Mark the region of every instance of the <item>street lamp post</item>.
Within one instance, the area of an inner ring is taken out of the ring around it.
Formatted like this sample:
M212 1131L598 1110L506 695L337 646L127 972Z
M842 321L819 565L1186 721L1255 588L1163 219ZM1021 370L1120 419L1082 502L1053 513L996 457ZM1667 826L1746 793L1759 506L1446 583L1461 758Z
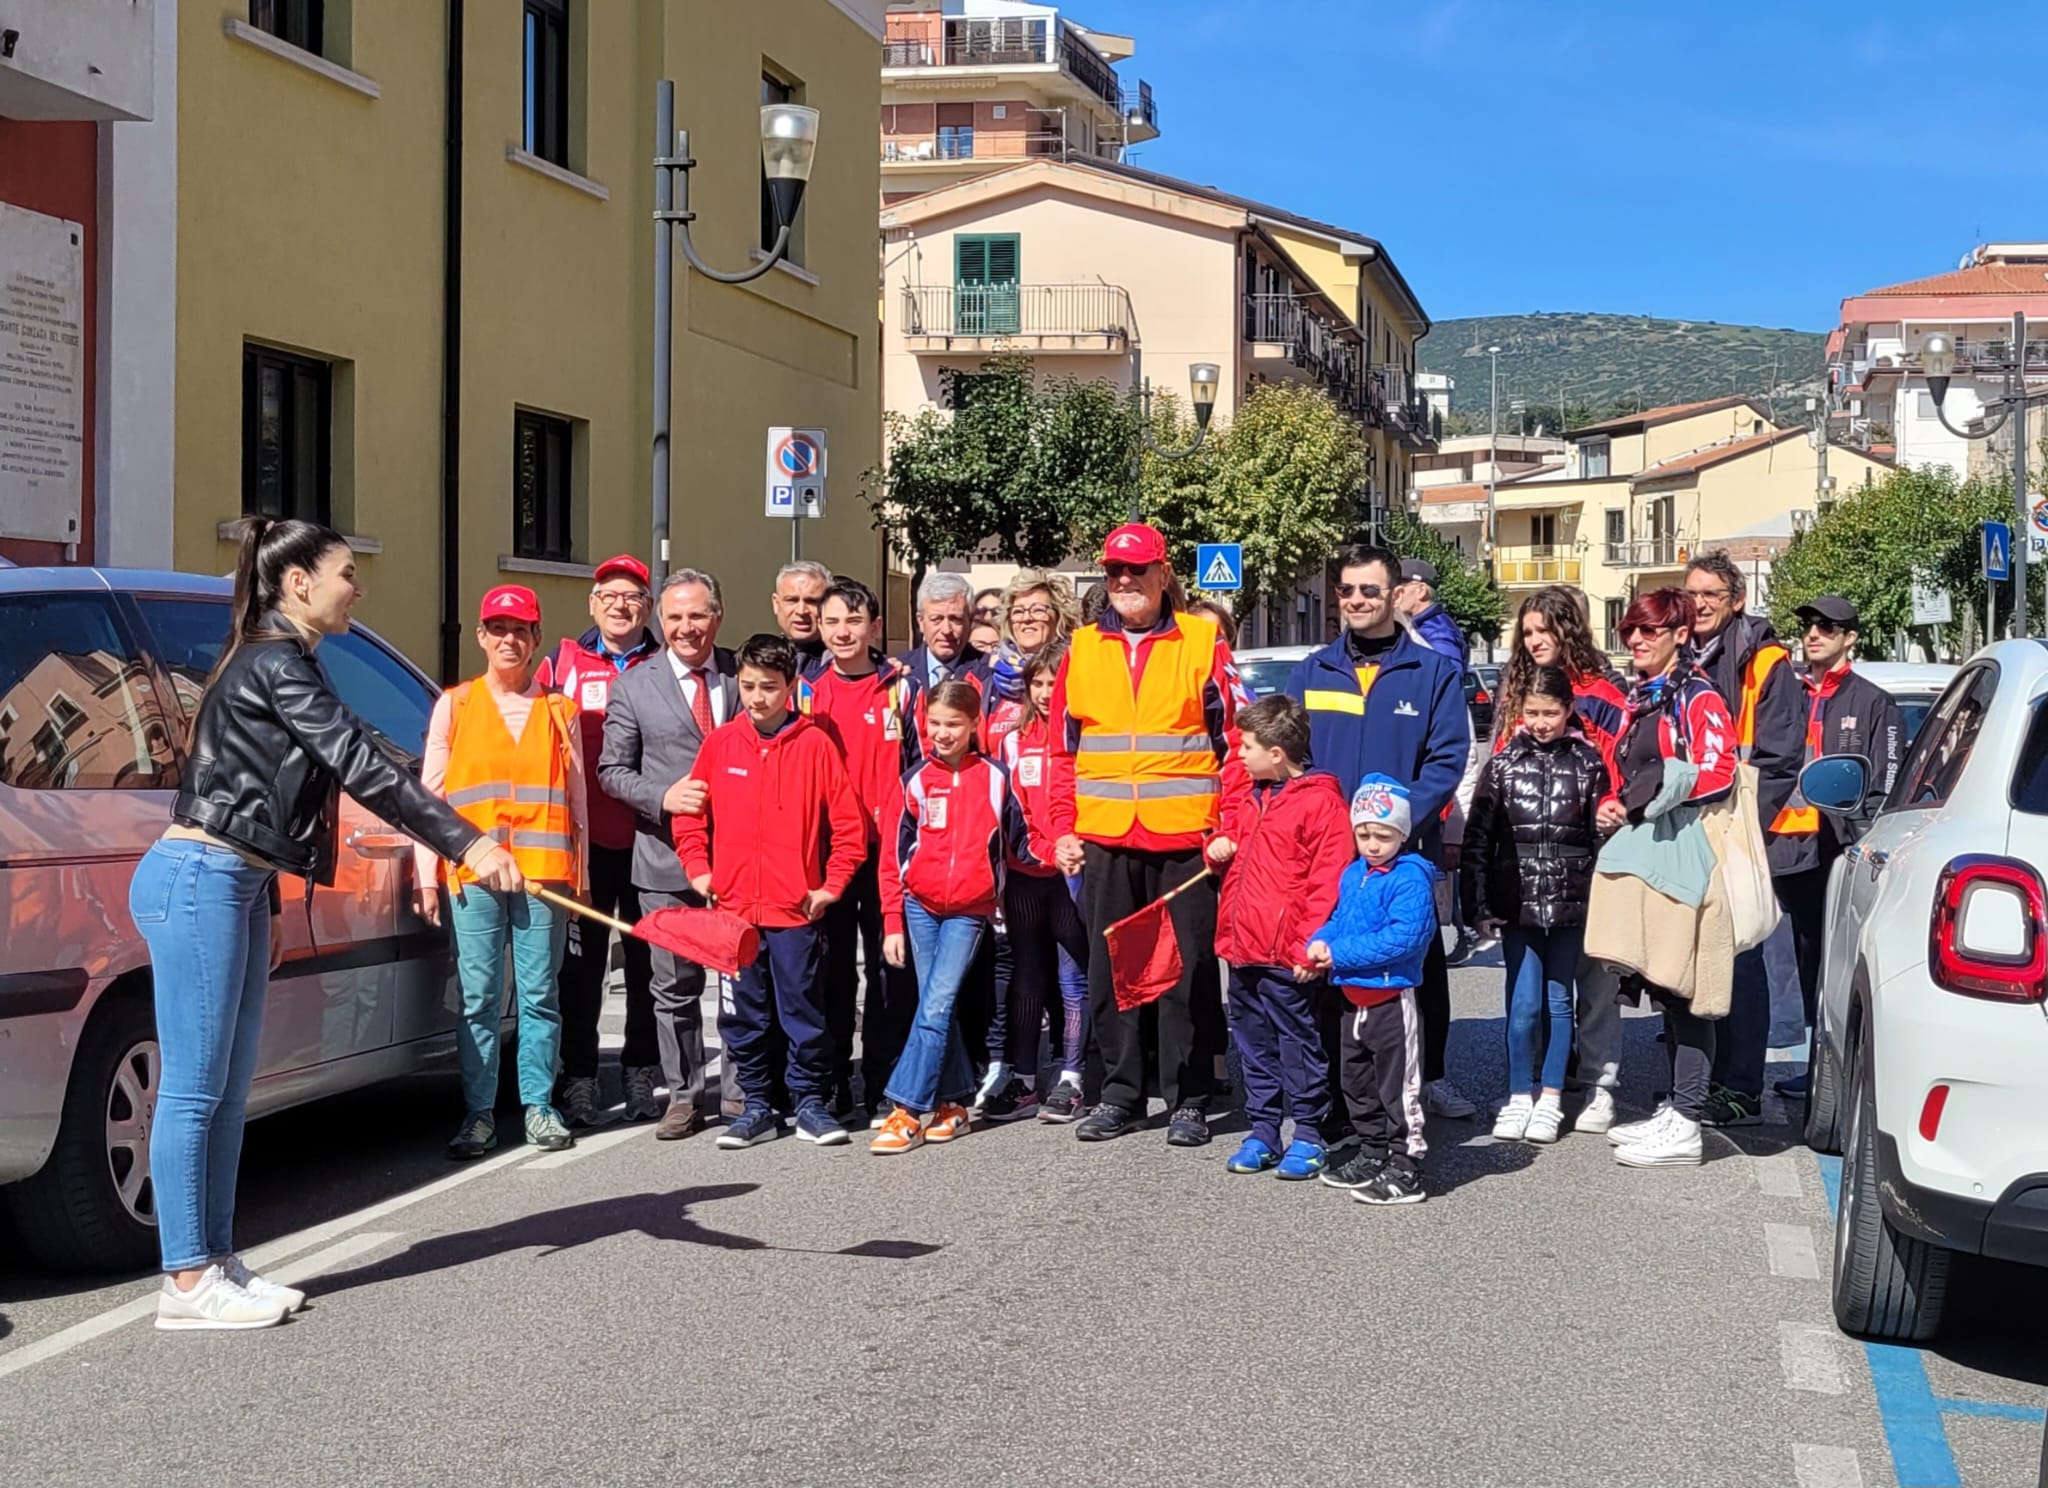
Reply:
M730 272L711 268L698 255L689 229L696 216L689 204L689 174L697 162L690 156L688 131L675 128L674 82L665 79L657 83L655 175L654 358L652 398L652 575L657 589L669 568L673 252L678 246L688 264L704 277L723 284L743 284L770 272L788 253L793 224L813 165L818 129L818 112L806 106L786 103L763 106L760 111L762 159L768 192L779 230L772 246L748 269Z
M1922 344L1921 368L1942 427L1956 437L1974 440L1995 437L2017 413L2018 423L2013 443L2013 492L2018 538L2012 545L2016 635L2024 639L2029 633L2028 551L2031 538L2031 516L2027 478L2027 408L2048 401L2048 393L2029 395L2026 390L2025 375L2027 321L2024 312L2014 312L2012 319L2012 345L2002 367L2003 378L2001 396L1988 402L1999 409L1998 417L1975 431L1954 428L1946 416L1944 404L1956 362L1955 339L1946 333L1930 334Z
M1496 543L1496 500L1499 425L1498 360L1502 348L1497 345L1490 345L1486 348L1490 361L1490 427L1485 542L1489 573L1494 571Z
M1193 363L1189 368L1191 402L1198 430L1193 441L1180 449L1169 449L1157 443L1151 434L1152 388L1149 378L1138 378L1134 386L1138 414L1137 425L1138 438L1132 449L1132 489L1130 515L1133 522L1141 520L1143 453L1148 450L1161 459L1174 460L1191 457L1203 445L1213 411L1221 371L1217 364Z

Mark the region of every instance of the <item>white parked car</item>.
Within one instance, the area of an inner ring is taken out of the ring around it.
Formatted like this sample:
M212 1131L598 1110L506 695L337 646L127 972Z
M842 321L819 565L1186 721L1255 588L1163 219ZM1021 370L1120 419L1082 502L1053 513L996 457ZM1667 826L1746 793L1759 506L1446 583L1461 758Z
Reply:
M1956 1257L1978 1255L2048 1266L2048 769L2048 644L2021 640L1992 645L1960 669L1928 714L1894 786L1867 833L1832 870L1807 1137L1816 1150L1843 1153L1832 1301L1842 1328L1869 1337L1921 1341L1936 1334ZM1825 810L1850 809L1862 796L1868 762L1839 757L1817 760L1801 777L1808 799Z

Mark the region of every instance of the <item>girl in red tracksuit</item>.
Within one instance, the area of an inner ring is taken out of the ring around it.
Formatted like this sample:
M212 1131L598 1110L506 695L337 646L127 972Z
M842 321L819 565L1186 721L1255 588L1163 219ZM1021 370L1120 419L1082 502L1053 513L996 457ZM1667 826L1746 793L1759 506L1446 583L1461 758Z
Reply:
M958 995L1002 898L1008 864L1033 865L1024 815L1003 769L976 751L981 695L973 685L952 679L932 689L926 707L930 749L926 758L906 773L894 850L883 855L884 955L891 965L903 966L910 948L920 988L917 1018L884 1093L894 1107L870 1144L877 1154L904 1153L926 1141L948 1141L965 1134L971 1124L966 1102L975 1089L974 1071L954 1012Z
M998 1120L997 1109L1029 1114L1031 1080L1037 1068L1037 1033L1056 981L1063 1013L1062 1024L1054 1029L1055 1050L1063 1072L1036 1107L1040 1120L1065 1124L1081 1114L1082 1069L1086 1039L1088 936L1078 908L1079 877L1064 878L1053 865L1057 833L1051 816L1055 772L1071 777L1073 759L1056 748L1048 712L1063 647L1047 647L1024 666L1025 694L1015 727L1001 735L1001 757L1026 820L1032 854L1041 866L1018 866L1005 882L1004 915L1011 955L1010 1064L1025 1092L1019 1107L984 1106L984 1113Z

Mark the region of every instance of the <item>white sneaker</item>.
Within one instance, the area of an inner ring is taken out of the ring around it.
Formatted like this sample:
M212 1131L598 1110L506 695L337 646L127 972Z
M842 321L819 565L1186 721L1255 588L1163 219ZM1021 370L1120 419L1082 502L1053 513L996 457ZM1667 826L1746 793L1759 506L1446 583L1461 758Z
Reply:
M1560 1099L1556 1094L1545 1093L1536 1101L1526 1123L1524 1140L1538 1144L1551 1144L1557 1141L1564 1120Z
M1532 1098L1526 1091L1513 1094L1501 1109L1492 1130L1493 1138L1503 1141L1523 1141L1534 1109Z
M209 1265L191 1291L180 1290L171 1276L164 1277L155 1324L159 1330L245 1330L273 1326L283 1321L288 1311L280 1300L254 1295L228 1278L219 1265Z
M219 1263L222 1272L227 1279L256 1297L275 1301L283 1305L289 1314L302 1310L307 1298L302 1290L269 1281L250 1270L239 1256L231 1256Z
M1616 1107L1612 1092L1606 1088L1596 1087L1588 1092L1584 1103L1573 1123L1573 1129L1579 1133L1595 1134L1609 1132L1615 1123Z
M1432 1114L1451 1119L1469 1118L1475 1114L1477 1108L1447 1077L1425 1083L1423 1093L1426 1110Z
M1616 1162L1633 1167L1649 1167L1671 1165L1698 1165L1704 1160L1700 1124L1673 1111L1667 1111L1662 1123L1642 1140L1616 1149Z
M1660 1125L1671 1108L1668 1101L1660 1104L1650 1117L1642 1120L1611 1127L1607 1133L1610 1143L1617 1147L1633 1145L1646 1139L1653 1130Z

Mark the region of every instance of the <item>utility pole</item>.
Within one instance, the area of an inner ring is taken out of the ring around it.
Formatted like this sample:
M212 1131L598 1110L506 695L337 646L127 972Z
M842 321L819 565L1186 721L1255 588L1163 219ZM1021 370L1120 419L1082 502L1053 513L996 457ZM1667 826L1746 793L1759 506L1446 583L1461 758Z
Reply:
M1487 350L1490 360L1490 427L1485 540L1489 573L1497 573L1497 529L1496 496L1498 463L1499 411L1498 388L1498 358L1501 348L1497 345L1488 345Z

